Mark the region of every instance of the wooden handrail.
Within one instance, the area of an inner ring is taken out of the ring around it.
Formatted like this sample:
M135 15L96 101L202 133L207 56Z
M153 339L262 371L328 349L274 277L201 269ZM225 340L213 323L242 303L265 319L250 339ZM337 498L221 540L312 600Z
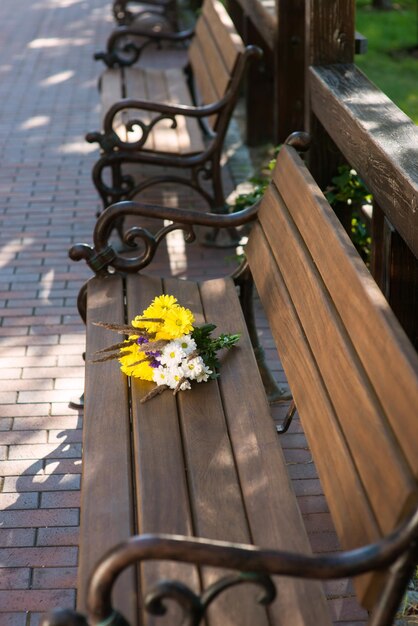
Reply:
M334 65L309 68L309 76L312 110L352 167L357 170L387 217L414 254L418 256L418 129L409 117L404 113L354 65Z

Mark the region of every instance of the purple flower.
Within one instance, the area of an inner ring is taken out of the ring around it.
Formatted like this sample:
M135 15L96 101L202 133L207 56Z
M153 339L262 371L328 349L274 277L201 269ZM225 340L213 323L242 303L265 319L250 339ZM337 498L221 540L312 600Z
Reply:
M161 352L159 351L148 351L147 350L146 355L149 356L157 358L161 355Z
M146 337L140 336L139 336L137 340L137 344L140 345L142 345L149 342L149 341Z

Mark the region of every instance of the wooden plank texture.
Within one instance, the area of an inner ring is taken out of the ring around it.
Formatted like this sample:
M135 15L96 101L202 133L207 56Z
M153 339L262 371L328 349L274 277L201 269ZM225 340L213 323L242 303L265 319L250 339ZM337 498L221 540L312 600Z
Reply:
M244 44L235 27L228 13L225 8L220 2L207 0L203 6L202 13L207 27L212 31L212 36L216 41L218 47L222 54L224 62L229 72L232 72L236 64L239 55L244 53Z
M103 125L105 116L112 105L125 97L125 94L123 82L123 77L120 70L116 69L108 69L101 74L100 83L101 105L101 124ZM119 114L114 118L113 129L122 140L126 141L126 131L122 114Z
M196 96L198 104L209 104L217 102L218 98L215 87L212 83L209 74L205 80L200 80L199 76L204 76L207 72L206 62L199 44L198 40L194 39L191 44L189 50L189 57L191 65L193 69L194 77L194 86L197 92ZM214 115L209 118L209 122L214 129L219 115Z
M180 154L191 154L203 151L205 146L202 136L202 131L196 118L177 116L177 131L179 150ZM165 71L165 76L169 97L168 101L172 104L180 104L192 106L194 105L183 71L176 69L170 69Z
M368 499L358 475L352 456L342 433L321 374L282 276L261 226L255 224L246 251L257 287L261 299L300 415L321 480L322 485L342 546L346 549L352 549L377 540L381 535ZM368 577L363 577L356 580L362 601L367 604L376 582ZM265 266L271 268L268 273L264 271Z
M145 72L142 68L131 67L122 69L123 74L125 97L131 99L150 100ZM132 109L126 109L122 112L123 116L123 121L125 125L132 120L139 120L145 124L149 124L152 118L152 113L147 111L143 111ZM137 125L131 132L126 132L125 141L132 142L139 141L142 136L142 131ZM144 146L152 151L155 148L154 143L154 137L152 132Z
M239 57L244 51L244 45L224 7L216 0L206 0L202 9L202 15L199 19L196 26L196 35L190 46L189 53L189 58L193 71L195 83L202 103L209 104L222 98L225 94L230 82L231 76ZM210 119L211 126L215 127L217 116Z
M169 391L141 405L140 400L153 387L153 383L132 379L132 415L134 446L135 480L139 534L146 533L164 533L190 536L194 534L188 494L184 459L176 400ZM170 579L179 580L197 592L200 587L197 570L192 566L170 562L156 562L142 567L142 585L144 594L159 580ZM127 307L129 320L140 314L151 302L155 296L163 293L163 285L161 279L142 276L129 275L126 279ZM148 625L177 623L179 616L173 606L166 617L157 619L144 616L144 623Z
M206 21L202 19L197 22L195 39L199 44L203 56L206 62L206 72L201 76L196 77L199 82L207 80L209 74L211 82L215 89L217 95L217 99L221 99L225 93L230 81L230 73L225 65L222 53L218 48L217 43Z
M218 386L215 380L204 384L194 384L192 390L178 394L178 403L181 421L190 497L193 512L194 528L196 536L219 540L251 544L251 537L246 516L245 505L242 500L242 493L235 466L234 458ZM258 604L259 589L251 585L234 588L222 595L213 606L209 614L209 624L218 625L265 626L270 623L265 608ZM181 304L192 310L195 316L197 325L211 321L209 316L205 321L198 285L194 283L167 278L164 282L166 292L175 295ZM205 567L202 574L205 588L231 572ZM226 282L221 279L216 284L222 285ZM215 333L222 332L221 327ZM237 300L234 305L240 306Z
M91 363L95 351L114 343L115 334L92 324L97 321L124 323L122 279L119 275L102 279L93 278L89 283L88 290L86 373L85 390L85 404L83 426L83 469L81 501L80 555L78 581L78 609L85 612L85 592L91 571L101 556L111 548L134 533L132 490L132 474L129 435L130 429L128 406L127 380L113 361L95 364ZM115 588L114 606L121 611L132 624L136 623L135 573L131 569L122 575Z
M353 346L351 338L341 322L339 314L328 291L328 274L324 272L323 277L317 272L315 264L303 239L288 216L286 208L280 197L271 189L260 211L259 218L281 271L325 384L360 477L383 531L390 532L410 504L409 499L416 483L405 465L402 451L396 444L379 401ZM344 294L346 308L347 299L351 302L350 285L340 282L339 291ZM363 314L356 317L356 333L362 333ZM371 349L367 355L369 368L373 371L375 358ZM287 170L285 179L289 187L297 183ZM306 245L310 243L310 233L306 233ZM318 226L323 225L318 217ZM334 471L327 464L327 470ZM334 260L337 252L333 249ZM365 316L369 312L365 306ZM391 471L386 471L389 464ZM322 241L329 242L325 237Z
M326 0L311 0L307 5L307 11L306 16L309 47L307 51L307 65L324 65L334 63L349 63L353 62L355 50L355 5L354 0L334 0L330 3Z
M315 182L305 167L301 167L302 161L293 150L284 148L281 152L273 176L287 205L291 208L292 215L302 235L309 244L312 255L353 342L360 359L385 411L387 418L416 478L418 478L418 457L417 452L418 438L415 409L418 405L418 357L374 281L367 270ZM346 306L349 292L350 306Z
M309 81L313 111L349 162L359 173L385 214L413 252L418 258L418 130L411 120L384 94L367 79L355 66L349 65L310 68Z
M310 549L303 523L285 466L283 455L270 412L240 308L237 304L236 290L232 282L215 280L199 284L206 317L218 326L220 332L242 332L239 347L224 355L219 383L230 435L244 499L253 542L260 546L309 553ZM273 623L309 624L329 624L328 612L321 585L312 581L300 581L282 578L277 581L278 597L270 609ZM296 597L303 598L302 602L297 601Z

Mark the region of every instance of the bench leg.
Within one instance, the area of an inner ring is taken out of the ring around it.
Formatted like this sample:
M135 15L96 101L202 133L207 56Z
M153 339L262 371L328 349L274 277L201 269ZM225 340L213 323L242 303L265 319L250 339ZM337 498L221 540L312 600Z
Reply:
M220 214L224 214L228 212L228 207L226 206L222 178L221 168L220 164L221 154L216 153L211 161L210 176L211 174L213 193L213 200L211 203L211 211ZM219 248L224 247L228 248L238 246L241 239L241 236L236 228L230 228L226 229L229 239L225 242L220 242L219 239L220 229L214 228L208 233L206 234L204 239L201 244L208 247L215 247Z
M77 302L77 307L81 318L86 325L86 311L87 289L87 282L81 288L78 295ZM80 410L84 409L84 393L82 393L80 397L76 397L72 398L69 402L69 407L73 409ZM85 352L82 354L84 361L86 356Z
M124 175L122 172L122 164L121 159L116 160L110 155L103 154L94 165L92 171L92 181L102 201L103 206L103 210L113 203L128 199L135 185L133 177L128 174ZM105 182L102 174L107 170L111 179L110 185ZM101 212L100 210L96 216L99 217Z

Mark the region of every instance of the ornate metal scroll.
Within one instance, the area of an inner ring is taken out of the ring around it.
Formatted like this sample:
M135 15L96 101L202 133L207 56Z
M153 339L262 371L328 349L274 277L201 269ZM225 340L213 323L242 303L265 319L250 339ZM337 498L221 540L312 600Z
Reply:
M125 126L127 133L132 132L137 128L141 130L141 135L139 139L131 142L122 140L114 130L113 125L115 116L123 109L119 109L112 118L108 119L103 133L97 132L88 133L85 140L91 143L97 142L104 152L122 149L129 152L134 152L141 149L147 141L153 128L162 120L168 120L172 122L171 128L174 129L178 126L175 114L162 113L154 117L151 122L147 123L139 119L130 120ZM130 108L128 105L126 109Z
M261 58L261 50L254 46L248 46L238 62L228 89L223 98L213 104L200 106L173 105L129 99L116 102L109 110L104 118L103 132L89 133L86 137L87 141L99 143L102 153L93 170L93 180L106 208L110 203L132 198L145 187L133 185L131 179L122 174L121 167L126 163L145 163L169 167L189 169L191 177L167 177L164 182L176 182L192 187L208 201L212 211L222 213L225 202L221 176L220 161L222 146L228 125L239 91L239 86L248 62L252 58ZM196 118L208 131L209 143L200 153L183 155L148 150L145 144L154 127L162 120L170 120L174 129L177 123L177 116ZM128 132L137 128L141 130L141 137L136 141L123 141L115 131L115 119L122 110L148 111L156 116L148 124L137 118L129 122L126 128ZM102 175L104 168L110 168L112 173L112 181L110 185L105 182ZM205 121L216 114L217 118L214 132L209 129ZM163 181L163 177L155 177L146 187ZM128 54L136 54L128 42L125 49ZM209 193L203 184L205 180L210 182L212 189ZM190 33L186 32L177 36L179 41Z
M145 599L145 608L152 615L160 616L166 614L165 600L174 600L182 610L181 626L199 626L202 622L210 605L225 591L235 586L250 583L260 586L263 591L257 601L266 606L275 600L276 594L276 589L270 577L261 573L242 572L238 574L223 577L206 589L202 594L198 595L185 585L176 581L161 581L148 593Z
M105 52L99 52L94 55L95 60L100 60L104 62L107 67L128 67L134 65L139 59L144 50L148 47L153 44L158 48L161 48L163 44L168 44L170 47L177 46L185 47L186 43L194 34L194 30L191 29L175 33L168 32L164 23L149 29L141 29L140 25L136 27L121 27L115 30L110 36L108 40ZM155 12L147 10L146 14L155 14Z

